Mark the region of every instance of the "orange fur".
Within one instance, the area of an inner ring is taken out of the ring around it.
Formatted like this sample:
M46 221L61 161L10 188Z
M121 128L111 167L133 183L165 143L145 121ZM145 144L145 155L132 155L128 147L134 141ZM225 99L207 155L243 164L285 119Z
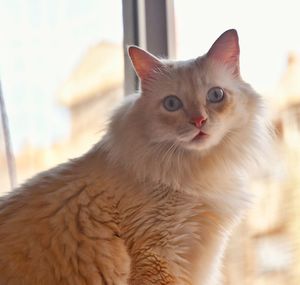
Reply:
M0 284L20 285L89 284L147 285L151 284L172 285L207 285L218 284L220 275L219 268L223 252L231 230L239 220L243 210L248 204L248 196L245 191L244 175L263 157L268 138L268 132L261 110L261 98L242 79L219 62L212 60L212 50L209 56L186 62L175 62L161 61L162 70L143 70L143 89L141 94L129 96L112 117L108 132L102 140L85 155L42 173L1 199L0 204ZM208 140L195 145L190 142L199 130L192 126L189 119L200 112L207 114L208 118L205 129L210 135ZM227 105L216 107L205 102L206 92L213 86L220 86L227 90ZM184 111L168 113L161 107L161 101L164 96L175 93L184 103ZM143 52L139 52L138 60L143 57Z

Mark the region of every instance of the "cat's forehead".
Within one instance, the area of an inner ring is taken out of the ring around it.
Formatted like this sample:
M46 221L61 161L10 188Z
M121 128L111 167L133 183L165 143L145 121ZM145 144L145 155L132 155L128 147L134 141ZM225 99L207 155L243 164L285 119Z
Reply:
M222 80L224 76L217 70L208 62L199 58L185 61L178 61L169 63L170 71L172 75L172 78L176 84L176 88L180 90L182 89L185 90L193 89L195 91L199 89L207 88L216 84Z
M188 60L190 61L186 61L178 62L173 66L175 74L177 80L191 83L192 84L207 84L209 80L208 79L207 74L204 73L202 68L199 65L196 60Z
M176 81L178 89L189 87L194 87L194 88L207 85L214 79L210 77L211 72L208 72L206 65L201 62L199 62L195 59L191 59L193 60L178 61L171 63L171 68L172 78Z

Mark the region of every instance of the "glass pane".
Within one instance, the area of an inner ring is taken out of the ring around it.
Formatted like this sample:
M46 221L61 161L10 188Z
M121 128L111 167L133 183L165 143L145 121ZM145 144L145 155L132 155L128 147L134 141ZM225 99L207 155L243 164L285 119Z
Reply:
M272 163L268 172L260 173L260 177L253 178L253 185L250 190L255 194L256 199L251 211L247 213L247 218L235 232L234 237L230 241L224 268L225 284L231 285L248 284L280 285L285 284L298 284L300 279L300 222L299 218L300 200L300 97L300 44L299 29L300 25L299 10L299 2L291 0L281 1L262 1L258 0L246 1L233 0L223 1L204 1L192 0L188 1L174 0L175 8L177 39L177 59L192 58L206 53L218 36L226 30L233 28L237 29L240 37L241 59L241 73L244 79L262 94L270 105L272 120L276 129L276 163Z
M50 167L71 157L78 156L90 148L92 144L99 140L103 131L107 114L123 96L123 52L122 48L123 32L121 1L115 1L93 0L89 1L71 0L32 1L13 0L0 2L0 32L1 36L0 55L1 79L8 112L13 146L16 157L18 179L19 183L39 171ZM8 182L3 178L0 182L2 192L8 189ZM2 156L2 146L0 163L1 169L5 169L5 160Z
M256 88L260 90L264 90L269 88L276 84L280 77L285 66L289 52L294 50L300 52L300 39L297 35L300 22L298 15L298 2L293 0L281 1L275 1L270 7L270 2L257 0L251 1L240 1L236 0L220 1L215 0L203 2L204 1L190 0L188 6L185 1L175 0L176 25L177 35L177 58L188 58L201 55L206 52L210 46L219 35L226 30L233 28L237 29L240 36L241 58L242 75Z

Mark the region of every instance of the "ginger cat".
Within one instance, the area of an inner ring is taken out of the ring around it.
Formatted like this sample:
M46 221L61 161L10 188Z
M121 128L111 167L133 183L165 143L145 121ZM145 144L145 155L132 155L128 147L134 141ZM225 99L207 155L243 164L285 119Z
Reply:
M228 30L219 37L205 55L186 61L174 61L162 60L135 46L129 47L129 55L142 84L140 94L128 96L112 116L107 133L102 140L83 156L39 174L0 200L0 285L51 285L56 284L75 285L79 284L94 285L213 285L220 284L220 265L224 249L232 228L236 224L248 202L245 186L245 176L257 161L263 157L268 138L268 129L264 119L261 97L240 77L238 36L236 30Z

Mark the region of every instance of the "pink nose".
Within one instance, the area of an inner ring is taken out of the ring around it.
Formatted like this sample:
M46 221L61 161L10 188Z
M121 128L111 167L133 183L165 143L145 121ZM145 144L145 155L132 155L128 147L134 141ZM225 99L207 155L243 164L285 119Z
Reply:
M195 118L194 117L191 121L191 123L194 125L198 128L201 128L206 122L207 120L208 119L203 116L201 114L199 117Z

